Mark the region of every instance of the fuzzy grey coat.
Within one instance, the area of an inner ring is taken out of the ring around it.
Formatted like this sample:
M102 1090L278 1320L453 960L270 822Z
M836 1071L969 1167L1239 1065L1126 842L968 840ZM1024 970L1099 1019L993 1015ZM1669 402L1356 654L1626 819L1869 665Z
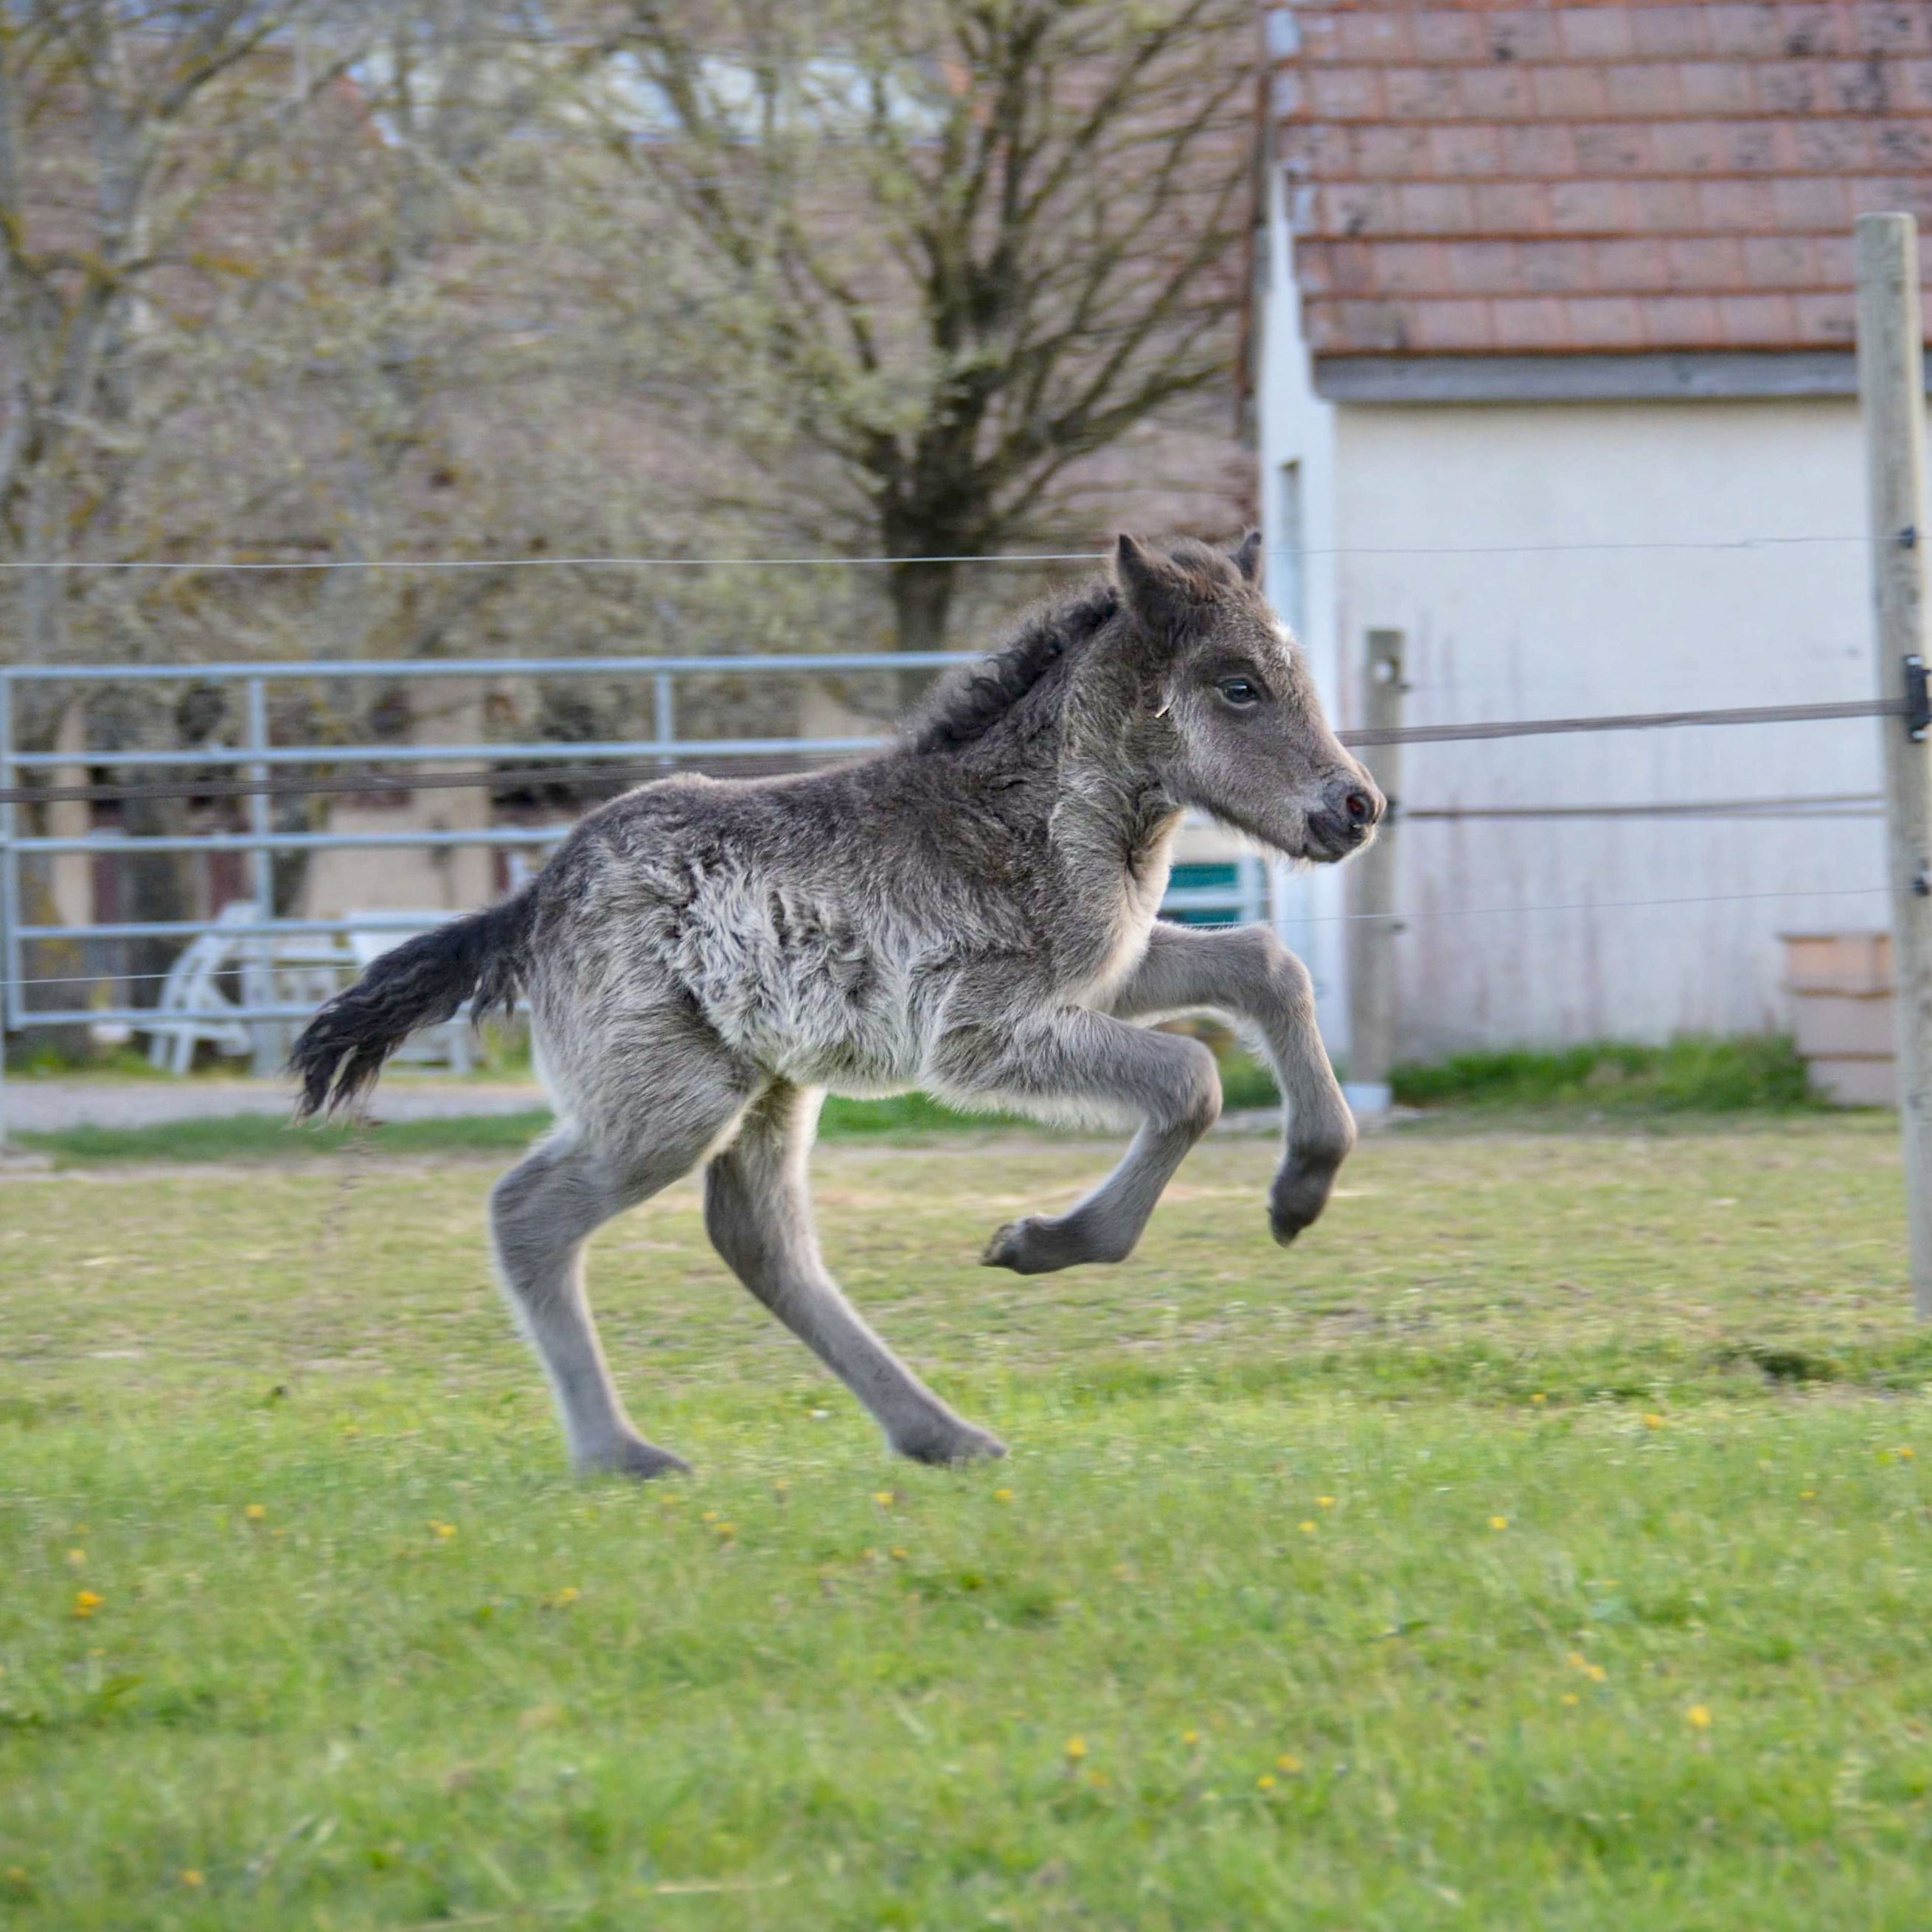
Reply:
M730 782L676 777L632 790L588 815L523 894L390 952L315 1017L293 1049L304 1114L354 1101L407 1033L472 1004L478 1015L525 994L560 1124L494 1190L490 1220L500 1280L549 1376L575 1462L646 1475L684 1466L632 1426L603 1362L582 1283L583 1246L596 1227L704 1162L710 1234L745 1284L854 1391L901 1454L940 1462L1001 1453L998 1440L954 1414L872 1334L826 1273L812 1228L805 1170L821 1096L924 1089L959 1105L1138 1123L1132 1146L1107 1180L1064 1215L1022 1219L994 1234L985 1261L1030 1274L1128 1255L1169 1177L1220 1110L1219 1080L1206 1048L1148 1023L1192 1010L1223 1012L1260 1038L1286 1102L1284 1155L1270 1195L1271 1226L1285 1243L1318 1215L1354 1130L1316 1033L1307 974L1264 928L1200 933L1156 922L1180 815L1196 807L1291 858L1339 860L1370 836L1384 801L1330 730L1298 649L1258 592L1253 536L1230 556L1191 542L1160 555L1123 536L1113 576L1037 616L1004 650L944 686L891 750L807 776Z

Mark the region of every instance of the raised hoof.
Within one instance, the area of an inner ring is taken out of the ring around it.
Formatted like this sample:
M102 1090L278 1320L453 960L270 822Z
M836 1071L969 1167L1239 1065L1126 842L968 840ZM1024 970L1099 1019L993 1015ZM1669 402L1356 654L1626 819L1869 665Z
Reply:
M672 1475L692 1474L691 1467L681 1457L634 1436L622 1441L608 1450L579 1457L578 1468L582 1474L621 1474L641 1481Z
M1270 1194L1270 1225L1274 1240L1285 1247L1321 1215L1334 1181L1335 1167L1285 1166L1276 1174Z
M982 1460L998 1460L1007 1454L1006 1445L992 1434L964 1422L956 1422L943 1428L936 1427L891 1444L895 1452L915 1461L933 1466L953 1466Z
M980 1258L982 1266L1004 1268L1023 1274L1044 1271L1053 1264L1041 1262L1029 1232L1033 1224L1026 1220L1004 1225L994 1232Z
M1064 1223L1042 1217L1028 1217L1001 1227L994 1234L981 1256L981 1265L1007 1268L1022 1274L1043 1274L1082 1264L1112 1262L1124 1258L1124 1255L1096 1252Z

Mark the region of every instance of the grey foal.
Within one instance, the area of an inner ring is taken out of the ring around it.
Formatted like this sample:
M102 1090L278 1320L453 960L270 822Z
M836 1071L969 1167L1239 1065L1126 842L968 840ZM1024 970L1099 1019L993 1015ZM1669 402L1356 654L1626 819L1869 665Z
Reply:
M1189 542L1162 555L1122 536L1112 574L1033 619L1006 647L944 684L890 749L836 769L766 780L674 777L632 790L587 815L530 886L505 903L398 946L316 1015L292 1051L303 1115L354 1102L410 1031L450 1018L466 998L479 1016L526 995L560 1125L494 1188L490 1216L502 1288L547 1372L575 1464L647 1477L686 1466L632 1426L608 1372L586 1300L582 1258L592 1232L703 1162L709 1234L740 1280L860 1399L898 1453L938 1464L1004 1453L998 1438L959 1417L892 1353L844 1298L819 1256L806 1174L821 1097L924 1089L958 1105L1138 1122L1130 1150L1104 1181L1064 1214L1024 1217L993 1234L984 1261L1028 1274L1126 1257L1178 1163L1218 1115L1220 1088L1207 1048L1150 1023L1202 1009L1225 1013L1261 1040L1286 1098L1285 1147L1268 1202L1273 1234L1285 1244L1318 1216L1355 1132L1316 1030L1308 974L1268 929L1195 932L1156 922L1180 816L1196 808L1291 859L1339 861L1370 838L1384 801L1329 729L1300 652L1258 589L1258 537L1228 554Z

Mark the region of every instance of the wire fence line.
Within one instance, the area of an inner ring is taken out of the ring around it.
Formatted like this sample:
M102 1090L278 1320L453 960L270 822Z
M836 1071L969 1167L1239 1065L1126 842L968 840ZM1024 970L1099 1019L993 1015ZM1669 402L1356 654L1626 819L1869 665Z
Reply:
M1756 799L1572 805L1486 806L1412 808L1392 805L1391 815L1403 821L1596 820L1634 818L1739 819L1801 818L1859 818L1882 816L1882 795L1874 792L1798 795Z
M1758 725L1780 723L1832 721L1906 715L1910 706L1904 698L1875 698L1763 706L1588 716L1562 718L1344 730L1337 734L1346 746L1361 747L1489 740L1550 735L1710 726Z
M508 790L541 784L625 782L664 776L670 764L710 756L743 759L832 756L880 748L892 740L882 737L835 741L746 740L648 742L626 746L607 763L564 762L574 747L560 743L557 761L396 777L369 771L352 777L206 778L0 788L0 805L194 799L206 800L335 794L406 794L435 789ZM1336 734L1349 748L1472 742L1574 734L1852 720L1908 714L1905 699L1874 699L1344 730ZM261 763L263 748L223 746L197 752L124 751L30 754L34 764L138 765L160 758L176 764L202 757L210 764ZM1831 794L1822 797L1699 802L1640 809L1723 816L1745 808L1874 803L1876 794ZM488 760L492 748L488 743L470 746L402 745L391 748L352 748L358 762L408 762L428 758ZM1638 806L1482 808L1483 815L1624 816L1639 812ZM351 748L278 748L274 754L284 763L327 764L350 754ZM1448 808L1409 812L1409 818L1448 816ZM1474 816L1477 808L1456 808L1455 815Z
M0 560L0 574L40 572L195 573L317 573L342 571L476 571L479 570L884 567L934 565L1018 566L1111 561L1111 550L1044 552L684 556L670 554L416 558L11 559ZM1878 541L1870 536L1820 532L1756 535L1732 538L1580 540L1489 544L1388 544L1273 547L1270 554L1313 556L1450 556L1641 552L1750 552L1784 548L1869 546Z
M123 559L0 560L0 572L17 572L51 570L99 572L310 573L347 570L366 572L653 568L682 568L885 566L905 565L1021 565L1109 560L1110 552L1079 552L681 557L676 555L543 555L469 558L202 559L200 560Z

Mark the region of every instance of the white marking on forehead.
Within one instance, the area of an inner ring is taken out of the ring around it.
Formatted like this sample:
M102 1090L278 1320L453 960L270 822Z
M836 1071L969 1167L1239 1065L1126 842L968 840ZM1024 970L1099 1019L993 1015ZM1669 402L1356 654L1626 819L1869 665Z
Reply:
M1292 660L1295 646L1295 640L1293 633L1286 622L1277 617L1273 620L1271 627L1274 638L1281 647L1284 656Z

